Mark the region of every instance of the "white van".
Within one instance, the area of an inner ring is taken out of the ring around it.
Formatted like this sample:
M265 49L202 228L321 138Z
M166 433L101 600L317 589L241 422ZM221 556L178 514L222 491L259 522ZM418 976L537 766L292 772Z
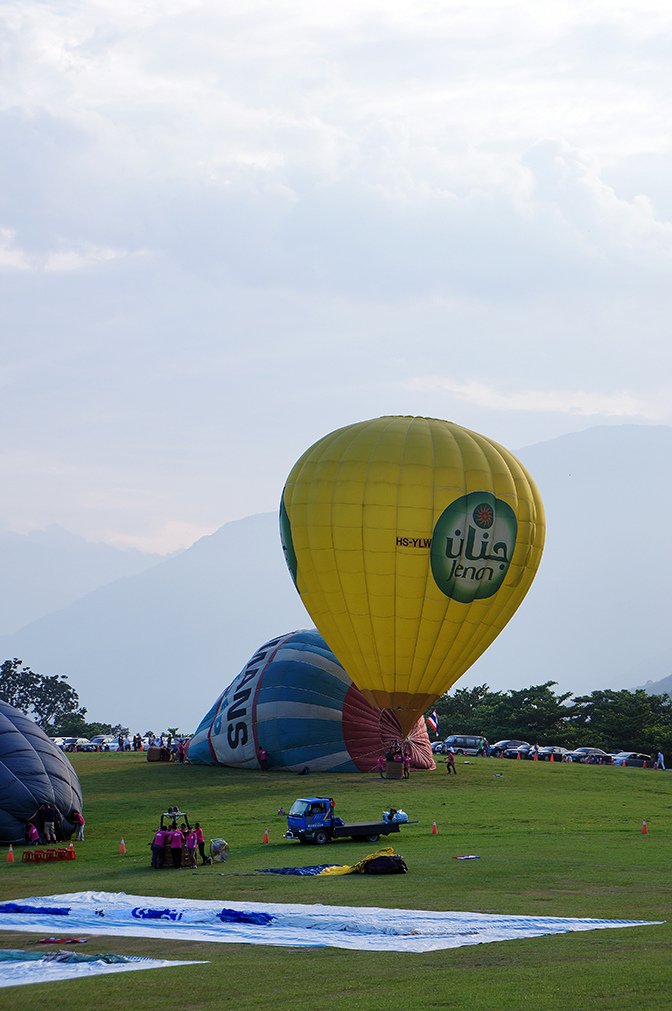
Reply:
M476 755L480 753L484 753L484 746L485 740L482 736L474 735L451 735L444 740L443 745L443 753L447 753L451 747L456 754L461 755Z

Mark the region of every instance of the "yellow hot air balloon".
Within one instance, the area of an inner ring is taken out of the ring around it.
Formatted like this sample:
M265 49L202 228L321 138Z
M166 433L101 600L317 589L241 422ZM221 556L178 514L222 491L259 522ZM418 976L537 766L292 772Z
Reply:
M539 566L545 534L544 512L539 493L525 468L508 450L488 438L447 421L416 417L384 417L343 427L319 440L300 457L287 479L280 506L281 537L287 563L299 593L316 626L362 693L379 708L394 708L405 733L427 707L452 686L494 640L521 603Z

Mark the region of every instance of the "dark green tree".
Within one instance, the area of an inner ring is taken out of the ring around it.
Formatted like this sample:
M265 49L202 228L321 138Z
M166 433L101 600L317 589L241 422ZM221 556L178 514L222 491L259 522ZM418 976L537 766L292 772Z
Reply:
M35 673L19 659L15 658L11 660L5 660L0 667L0 698L32 718L45 731L52 732L54 725L65 715L85 717L86 709L80 707L78 694L68 682L66 675L44 675Z
M669 751L672 746L672 701L668 695L652 695L641 689L635 691L619 690L601 690L575 698L570 719L572 727L581 732L583 738L590 737L590 743L606 750L626 750L641 751L651 754L658 750Z

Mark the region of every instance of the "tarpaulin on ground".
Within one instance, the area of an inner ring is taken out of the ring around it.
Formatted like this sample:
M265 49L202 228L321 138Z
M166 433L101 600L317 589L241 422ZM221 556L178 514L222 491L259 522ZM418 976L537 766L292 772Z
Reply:
M0 929L27 931L57 930L60 934L81 933L224 942L300 946L325 946L361 950L421 952L481 943L577 931L645 925L655 921L589 919L542 916L524 916L311 904L193 900L90 891L19 900L15 903L0 904ZM50 907L58 913L31 913L30 907ZM22 913L8 907L24 907Z
M339 876L360 873L405 873L407 868L403 858L396 854L393 848L384 848L364 857L354 865L312 865L296 867L270 868L260 869L257 873L267 873L302 876Z
M0 988L78 978L87 978L94 975L195 964L205 964L192 961L178 961L105 954L84 954L67 951L48 952L33 952L11 949L0 949Z

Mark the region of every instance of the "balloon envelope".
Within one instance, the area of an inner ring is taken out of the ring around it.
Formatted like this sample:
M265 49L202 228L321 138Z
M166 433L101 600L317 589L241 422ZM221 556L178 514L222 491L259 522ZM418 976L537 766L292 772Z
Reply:
M69 760L31 719L7 703L0 701L0 842L23 842L27 822L33 818L39 806L47 802L52 802L68 821L74 810L82 811L82 795L79 781Z
M404 731L471 666L503 628L523 600L539 565L546 527L540 496L529 474L513 454L490 439L444 420L407 417L385 417L341 428L313 444L296 463L287 480L280 506L281 537L287 563L303 602L322 635L359 688L374 705L395 710Z
M310 630L293 632L264 644L219 697L201 722L190 742L188 755L190 762L258 769L258 748L263 747L268 753L271 767L295 770L354 772L374 770L378 758L395 742L402 740L401 727L394 713L383 712L371 706L353 683L317 631ZM425 723L419 720L408 738L414 768L431 769L435 767Z

